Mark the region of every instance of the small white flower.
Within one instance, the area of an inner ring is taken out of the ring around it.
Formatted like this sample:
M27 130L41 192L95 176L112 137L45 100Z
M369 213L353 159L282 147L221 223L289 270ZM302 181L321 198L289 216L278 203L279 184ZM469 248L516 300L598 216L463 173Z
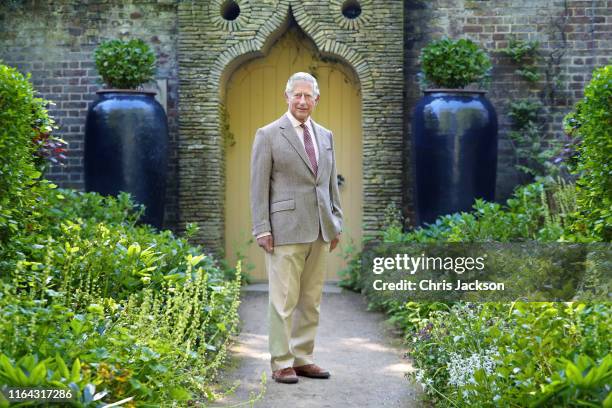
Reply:
M451 353L450 357L450 361L448 365L449 379L450 384L459 387L469 384L476 384L476 380L474 378L474 373L482 368L486 375L491 375L494 371L496 366L496 362L493 357L498 354L497 350L492 348L480 354L474 354L467 357L463 357L457 353Z
M420 383L422 382L424 375L424 370L421 369L417 369L415 372L415 380Z

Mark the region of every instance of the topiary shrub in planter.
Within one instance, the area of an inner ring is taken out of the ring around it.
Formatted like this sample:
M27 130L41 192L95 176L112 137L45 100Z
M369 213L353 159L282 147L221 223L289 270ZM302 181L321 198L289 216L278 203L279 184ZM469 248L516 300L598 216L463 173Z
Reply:
M422 83L428 88L414 110L412 124L413 160L415 164L417 220L419 224L431 223L440 215L469 210L477 198L493 201L494 197L497 159L497 121L496 112L481 90L462 89L473 83L482 82L486 79L491 66L490 58L477 44L468 39L442 39L432 42L422 50L420 61L424 77Z
M492 65L488 55L475 43L468 39L463 39L453 40L445 38L432 42L422 50L420 58L421 68L430 87L455 89L459 88L463 88L470 84L478 82L485 78Z
M98 72L104 81L110 88L127 89L135 89L153 78L155 69L155 56L146 43L139 39L135 39L126 42L119 40L113 40L102 43L95 51L95 61Z
M99 98L91 106L88 113L86 125L85 154L85 182L87 191L94 191L106 195L116 195L122 191L130 193L135 201L146 206L142 221L160 228L163 224L164 202L166 181L168 128L166 115L162 107L154 98L155 91L137 90L140 86L153 78L155 66L155 56L147 44L140 40L123 41L113 40L101 44L95 51L95 61L98 71L109 88L98 91Z

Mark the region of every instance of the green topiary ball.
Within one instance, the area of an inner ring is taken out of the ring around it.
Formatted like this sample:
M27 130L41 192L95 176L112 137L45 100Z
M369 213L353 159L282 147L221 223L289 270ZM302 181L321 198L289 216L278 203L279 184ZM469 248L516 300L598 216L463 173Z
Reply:
M477 82L484 78L491 67L491 62L487 54L475 43L468 39L450 40L452 39L444 39L433 41L422 50L420 58L421 67L425 76L425 80L432 86L442 88L462 88L471 83Z
M148 45L143 41L138 39L128 41L114 40L105 42L98 46L95 52L95 62L97 70L108 87L122 89L135 89L152 79L155 71L155 56Z

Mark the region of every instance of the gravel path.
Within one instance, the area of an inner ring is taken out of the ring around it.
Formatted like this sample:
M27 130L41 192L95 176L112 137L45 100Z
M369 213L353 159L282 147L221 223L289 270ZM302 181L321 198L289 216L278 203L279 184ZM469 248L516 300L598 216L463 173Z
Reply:
M335 286L326 286L321 307L321 317L315 349L315 361L321 366L331 371L330 380L320 380L301 377L296 385L279 384L272 381L267 346L267 325L266 320L268 296L264 285L253 285L244 292L240 312L243 323L242 331L231 350L235 367L222 374L222 383L240 383L234 394L216 402L214 407L249 406L248 399L250 393L258 394L262 388L261 381L262 373L266 373L267 381L265 395L253 406L266 408L357 407L421 407L416 389L403 375L412 369L409 361L402 358L403 353L401 349L393 345L397 340L385 334L382 314L366 312L366 303L361 295L346 291L341 291Z

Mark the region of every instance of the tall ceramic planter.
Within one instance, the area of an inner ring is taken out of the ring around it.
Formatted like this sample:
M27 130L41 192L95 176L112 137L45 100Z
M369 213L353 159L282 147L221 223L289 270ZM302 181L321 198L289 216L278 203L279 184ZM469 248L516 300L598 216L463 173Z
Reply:
M130 193L136 202L145 205L146 209L142 221L161 228L163 222L167 159L168 155L168 132L167 119L163 108L154 98L155 92L148 92L128 90L102 90L97 92L100 98L92 104L87 115L85 141L85 180L86 190L98 192L104 195L115 195L122 191Z
M484 92L462 90L434 89L427 90L415 109L412 124L412 133L416 180L416 201L418 224L432 223L438 216L454 212L470 210L476 198L494 200L495 191L497 156L497 119L495 110L489 101L484 97Z

